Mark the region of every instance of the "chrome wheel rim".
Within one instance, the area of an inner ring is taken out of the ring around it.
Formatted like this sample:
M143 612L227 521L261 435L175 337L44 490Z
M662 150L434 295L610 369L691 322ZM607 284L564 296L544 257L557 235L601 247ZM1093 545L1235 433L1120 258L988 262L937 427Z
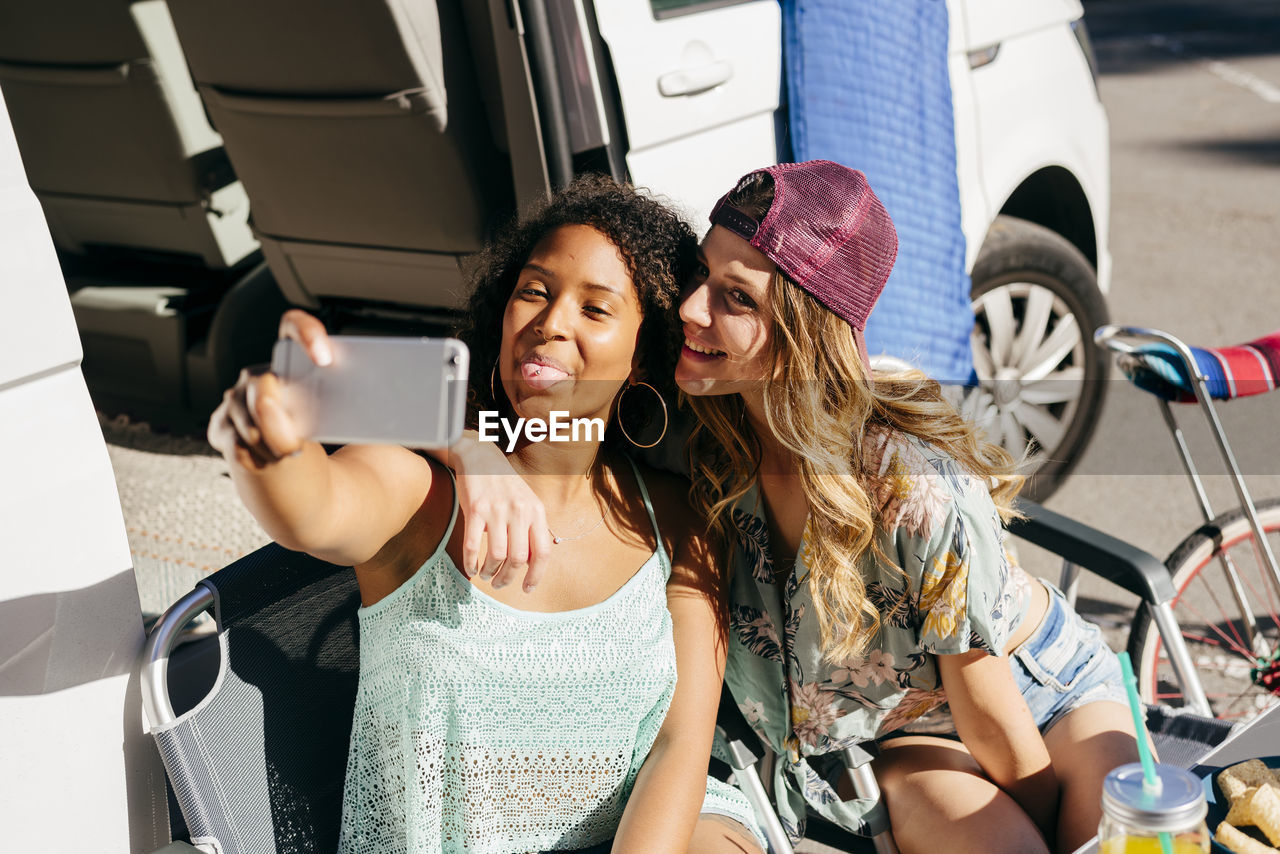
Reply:
M970 340L979 385L967 395L963 405L964 414L984 431L988 440L1000 445L1018 460L1025 454L1034 469L1053 457L1067 436L1084 390L1086 344L1074 314L1060 297L1047 287L1029 282L1015 282L996 287L972 301L976 321Z

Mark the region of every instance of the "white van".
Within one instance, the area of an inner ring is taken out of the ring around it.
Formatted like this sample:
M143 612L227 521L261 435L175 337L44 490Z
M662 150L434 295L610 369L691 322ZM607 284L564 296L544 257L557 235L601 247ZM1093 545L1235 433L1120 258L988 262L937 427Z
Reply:
M0 34L0 76L33 185L50 218L85 348L85 368L98 406L160 420L201 421L243 364L267 359L275 319L287 302L317 311L336 329L405 331L439 328L460 307L460 263L521 206L586 170L605 171L668 195L701 224L716 197L744 172L776 161L786 142L782 13L777 0L475 0L356 2L298 12L287 0L148 0L108 8L88 0L64 0L77 14L54 15L38 4L8 4ZM1110 273L1108 134L1078 0L949 0L949 66L961 218L977 322L972 347L980 389L968 397L969 411L1017 454L1033 439L1042 468L1032 492L1043 498L1074 461L1096 421L1105 367L1087 337L1103 321Z
M980 388L966 397L966 412L1017 457L1031 440L1039 475L1030 484L1032 496L1044 498L1064 476L1090 436L1102 401L1106 365L1090 341L1093 330L1108 321L1103 294L1109 289L1111 264L1108 236L1110 194L1108 122L1096 88L1096 66L1077 0L950 0L949 62L961 211L976 322L971 344ZM611 65L629 145L624 161L632 180L683 201L701 224L718 195L743 173L773 160L778 147L777 94L783 67L781 23L777 3L692 0L613 0L596 4L595 14ZM591 76L593 99L608 97ZM691 94L671 96L683 86Z

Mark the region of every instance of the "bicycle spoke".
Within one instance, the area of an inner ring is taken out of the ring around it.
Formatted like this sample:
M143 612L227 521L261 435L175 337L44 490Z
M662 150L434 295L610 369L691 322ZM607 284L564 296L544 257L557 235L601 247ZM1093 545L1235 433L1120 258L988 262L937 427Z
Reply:
M1214 586L1205 581L1203 575L1198 575L1197 578L1208 594L1212 598L1220 613L1226 618L1227 612L1223 607L1217 596ZM1251 646L1240 633L1236 628L1235 621L1229 618L1226 621L1234 636L1240 649L1249 649Z
M1270 619L1273 626L1280 628L1280 616L1274 608L1272 602L1268 600L1267 607L1267 615ZM1256 597L1271 599L1269 595L1265 597L1260 597L1258 592L1247 576L1241 573L1241 578L1248 587L1251 594ZM1269 592L1271 589L1271 584L1263 584L1264 590ZM1260 626L1259 631L1263 631Z
M1248 708L1241 710L1234 709L1240 701L1246 700L1253 689L1250 687L1231 698L1229 702L1223 703L1230 695L1223 692L1206 692L1206 696L1215 712L1215 717L1227 720L1241 719L1254 716L1259 712L1260 708ZM1157 703L1169 703L1175 701L1185 701L1185 695L1180 692L1157 692L1152 695L1152 700Z
M1249 712L1239 712L1241 713L1229 714L1221 714L1217 715L1218 719L1229 720L1235 720L1244 719Z
M1183 629L1182 634L1185 639L1217 647L1221 647L1221 644L1217 641L1207 637L1200 635L1193 634Z
M1242 511L1235 510L1214 519L1206 528L1192 534L1175 550L1168 564L1177 594L1170 603L1191 657L1190 665L1201 682L1215 718L1244 722L1280 705L1280 693L1258 682L1254 671L1271 650L1280 648L1280 594L1275 590L1264 567L1259 567L1254 553L1254 535ZM1137 637L1135 661L1140 668L1140 688L1147 701L1186 706L1187 700L1154 622L1143 613L1135 621L1135 630L1143 633ZM1276 543L1280 527L1280 499L1259 501L1259 516L1270 543Z
M1185 605L1201 623L1216 634L1234 651L1247 657L1252 657L1252 651L1233 643L1233 642L1223 631L1197 611L1188 601Z
M1246 688L1239 693L1226 707L1227 710L1234 708L1236 704L1242 701L1246 696L1252 692L1253 687L1250 683Z
M1280 611L1280 600L1277 599L1277 593L1275 585L1272 583L1260 573L1259 577L1264 579L1263 590L1264 595L1261 598L1265 600L1268 613L1276 624L1280 626L1280 617L1277 616ZM1271 543L1273 552L1276 552L1275 543Z

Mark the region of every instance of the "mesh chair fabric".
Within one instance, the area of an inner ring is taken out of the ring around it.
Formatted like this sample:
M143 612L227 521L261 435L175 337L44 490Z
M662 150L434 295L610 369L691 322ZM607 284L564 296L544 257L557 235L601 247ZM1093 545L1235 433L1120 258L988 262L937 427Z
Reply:
M1172 711L1160 706L1148 706L1146 718L1147 728L1151 735L1161 762L1187 768L1191 768L1212 749L1222 743L1231 733L1234 725L1228 721Z
M192 838L216 837L224 854L243 852L324 852L336 850L358 667L356 611L360 601L351 570L270 544L202 581L215 593L215 609L223 650L223 674L213 694L171 726L154 733Z
M155 733L161 756L193 841L214 839L224 854L247 852L266 854L275 850L275 839L270 820L271 812L263 808L270 798L263 738L263 697L230 672L217 689L216 700L171 729Z

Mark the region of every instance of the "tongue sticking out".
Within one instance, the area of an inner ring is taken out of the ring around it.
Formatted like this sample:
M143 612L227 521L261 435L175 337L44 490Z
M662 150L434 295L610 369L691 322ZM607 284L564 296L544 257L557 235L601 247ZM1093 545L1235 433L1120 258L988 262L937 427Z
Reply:
M521 364L521 372L524 380L535 388L544 389L568 377L568 373L556 368L531 362Z

